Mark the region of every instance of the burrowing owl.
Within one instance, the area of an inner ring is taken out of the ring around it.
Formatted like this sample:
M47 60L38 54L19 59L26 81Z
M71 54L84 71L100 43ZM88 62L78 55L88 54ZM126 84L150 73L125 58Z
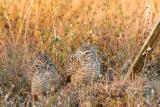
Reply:
M66 76L70 76L71 80L71 83L74 85L78 85L80 83L90 83L94 77L97 77L100 73L100 64L97 57L97 52L96 48L90 45L85 44L83 45L78 49L77 50L75 54L71 55L68 59L67 65L66 67L66 71L68 75Z
M44 54L39 54L32 62L32 68L34 71L34 72L31 82L31 91L34 102L36 100L42 100L43 97L47 95L48 95L51 90L51 82L53 86L54 84L54 88L56 88L58 83L58 73L56 71L55 66L52 62L51 58L48 56Z

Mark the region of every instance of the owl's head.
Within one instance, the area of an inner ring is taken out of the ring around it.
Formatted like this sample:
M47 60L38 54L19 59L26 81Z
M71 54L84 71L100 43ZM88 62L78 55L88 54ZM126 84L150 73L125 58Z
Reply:
M32 61L32 63L33 67L38 68L44 68L45 66L45 64L47 60L47 56L42 54L38 54Z
M39 69L44 69L49 71L54 72L55 66L52 62L52 60L48 55L44 54L38 54L35 58L36 59L33 59L32 63L33 67L36 67L34 68L41 70Z
M87 44L83 44L79 49L78 48L75 54L75 56L79 59L83 58L87 58L91 57L96 56L97 52L96 48L93 46Z

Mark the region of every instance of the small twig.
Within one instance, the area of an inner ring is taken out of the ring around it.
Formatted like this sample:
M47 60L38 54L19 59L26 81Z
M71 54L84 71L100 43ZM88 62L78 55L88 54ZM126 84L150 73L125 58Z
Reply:
M143 55L144 53L147 49L149 46L152 50L152 51L150 51L147 55L149 56L150 54L153 50L156 44L157 44L160 38L160 17L159 17L157 22L150 33L150 34L144 43L138 54L135 58L135 59L131 65L123 81L124 84L131 75L132 73L136 74L134 73L139 73L141 71L144 64L144 60L146 55Z
M7 92L4 98L6 104L8 101L7 101L10 96L13 92L13 90L15 87L16 86L12 84L11 88L9 89L8 94Z

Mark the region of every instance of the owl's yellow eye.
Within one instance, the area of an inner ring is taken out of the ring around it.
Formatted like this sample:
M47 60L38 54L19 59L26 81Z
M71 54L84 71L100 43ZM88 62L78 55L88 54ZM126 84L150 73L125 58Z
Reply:
M40 61L37 61L37 64L44 64Z
M86 55L92 53L90 52L85 52Z
M36 67L39 67L43 65L44 64L40 61L37 61L35 64Z

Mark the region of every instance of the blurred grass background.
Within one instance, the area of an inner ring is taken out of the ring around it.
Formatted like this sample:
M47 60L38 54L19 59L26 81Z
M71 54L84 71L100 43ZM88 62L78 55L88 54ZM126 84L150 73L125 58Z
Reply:
M23 86L19 86L19 88L25 87L25 83L22 79L26 70L28 63L32 57L40 51L46 51L52 56L54 61L58 67L63 67L64 63L65 65L66 58L69 54L75 51L82 43L89 42L93 44L97 47L99 53L100 59L106 63L108 59L116 60L116 67L118 72L120 68L127 59L132 61L135 56L152 29L152 27L160 15L160 0L0 0L0 68L0 85L3 87L9 87L13 84L20 84L16 82L21 80ZM157 47L154 52L150 59L155 59L160 53L160 43ZM58 68L60 72L63 69Z

